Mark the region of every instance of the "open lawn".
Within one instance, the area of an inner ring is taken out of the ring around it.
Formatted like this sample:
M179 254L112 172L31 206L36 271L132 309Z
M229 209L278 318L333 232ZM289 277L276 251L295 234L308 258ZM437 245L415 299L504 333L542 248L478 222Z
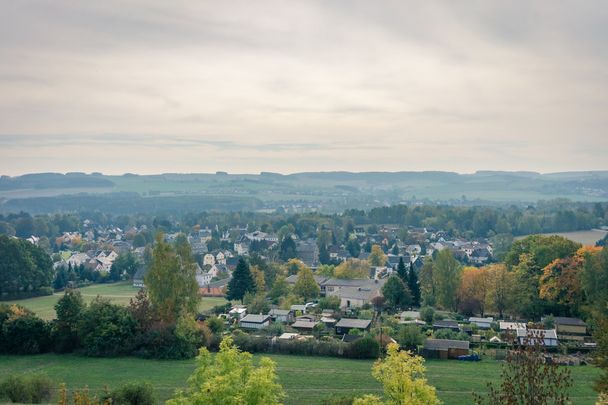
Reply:
M118 283L96 284L79 289L85 302L89 302L99 295L109 299L116 304L124 305L128 305L131 298L135 296L139 289L132 286L132 282L120 282ZM55 318L55 313L54 306L64 293L57 293L50 296L47 296L4 302L10 304L19 304L31 310L43 319L49 320ZM225 298L207 297L203 297L199 306L199 311L204 311L210 309L214 306L226 303Z
M162 400L169 398L176 389L184 386L195 365L194 360L176 361L165 361L130 358L89 358L72 355L45 354L33 356L0 356L0 378L12 373L22 373L35 371L46 372L57 384L64 382L71 388L81 388L87 384L92 391L101 390L106 385L111 389L127 381L146 380L154 385L158 398ZM280 381L288 395L287 404L318 404L324 398L334 395L338 396L361 395L365 393L381 394L381 387L371 376L372 361L329 358L280 355L269 355L277 363ZM433 360L427 362L427 376L430 383L436 386L440 397L446 405L471 404L471 391L486 392L486 382L496 380L500 374L500 363L493 360L484 360L478 363ZM596 396L592 389L593 379L598 376L599 370L591 366L571 367L575 383L571 393L572 404L593 404Z

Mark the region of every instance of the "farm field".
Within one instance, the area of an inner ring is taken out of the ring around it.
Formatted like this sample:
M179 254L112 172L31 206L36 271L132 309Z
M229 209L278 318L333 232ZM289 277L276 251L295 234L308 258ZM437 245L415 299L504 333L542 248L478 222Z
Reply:
M541 235L550 236L555 235L563 237L582 244L587 245L594 246L596 242L604 237L608 232L603 230L597 229L591 229L593 230L579 231L566 232L556 233L546 233ZM522 239L529 235L524 236L519 236L514 239L518 240Z
M128 305L130 301L137 293L139 289L132 286L131 282L118 282L120 283L97 284L81 288L80 291L85 302L89 302L99 295L109 299L116 304L124 305ZM27 308L34 312L40 317L47 320L54 319L55 315L54 306L64 293L56 293L52 295L12 301L6 301L3 303L12 304L18 304ZM211 297L203 297L199 306L199 311L204 311L210 309L214 306L226 303L226 299Z
M134 358L90 358L73 355L44 354L31 356L0 356L0 379L11 373L44 372L58 384L65 382L69 388L81 388L87 385L91 391L102 390L105 384L111 389L127 381L146 380L154 385L159 401L170 397L176 389L183 387L195 366L194 360L174 361L149 360ZM372 361L329 358L279 355L269 355L277 364L280 381L288 394L286 404L318 404L321 400L330 396L348 396L369 393L381 394L381 387L371 376ZM485 392L487 382L496 380L500 374L500 363L489 359L478 363L433 360L426 363L428 381L437 388L440 399L447 405L471 404L471 392ZM593 380L599 375L599 370L590 366L571 368L575 383L571 393L571 402L578 404L595 404L596 395L592 389Z

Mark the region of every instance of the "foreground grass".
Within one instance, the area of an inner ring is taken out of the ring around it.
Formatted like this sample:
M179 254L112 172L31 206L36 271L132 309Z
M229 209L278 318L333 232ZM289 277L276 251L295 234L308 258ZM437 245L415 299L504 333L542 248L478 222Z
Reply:
M81 388L87 385L93 391L103 390L106 385L111 389L127 381L149 381L153 385L159 400L169 399L175 390L185 386L187 379L195 367L194 360L174 361L165 361L130 358L90 358L73 355L44 354L33 356L0 356L0 378L12 373L44 372L58 384L64 382L71 388ZM366 393L381 394L381 387L371 376L372 361L317 357L278 355L268 355L277 363L279 378L288 395L287 404L318 404L322 399L332 396L362 395ZM440 398L448 405L471 404L472 392L486 392L486 382L495 381L500 377L500 363L489 359L478 363L433 360L426 363L428 381L436 387ZM592 389L593 380L598 376L599 370L591 366L571 367L575 383L571 393L571 402L577 404L594 404L596 396Z
M132 286L132 282L118 282L120 283L97 284L89 286L79 289L85 302L89 302L99 295L109 299L114 303L121 305L128 305L130 301L137 293L139 289ZM55 318L55 313L54 306L63 295L63 292L52 295L12 301L5 301L9 304L19 304L31 310L43 319L50 320ZM210 310L213 306L227 303L224 298L208 297L203 297L199 306L200 311Z

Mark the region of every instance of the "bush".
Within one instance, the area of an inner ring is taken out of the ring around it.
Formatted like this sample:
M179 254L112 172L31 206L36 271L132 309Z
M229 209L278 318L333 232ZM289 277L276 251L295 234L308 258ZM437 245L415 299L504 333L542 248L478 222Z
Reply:
M425 337L419 327L415 325L403 325L399 330L397 339L400 345L408 349L409 350L413 350L424 343Z
M425 321L427 323L432 323L434 318L435 310L431 307L427 306L420 309L420 314L421 320Z
M2 338L0 344L0 351L12 354L35 354L47 351L51 345L50 324L31 313L26 313L19 316L12 316L2 324Z
M81 342L85 354L91 356L114 356L124 354L130 354L134 347L137 328L137 323L130 311L125 307L113 304L106 300L98 296L82 313L78 326L78 336Z
M8 399L12 402L19 403L38 403L50 401L52 384L51 380L45 374L30 374L17 376L13 375L6 377L0 384L0 396Z
M154 396L154 391L153 387L150 383L142 382L126 383L109 394L113 405L154 405L156 402Z
M195 330L186 325L180 325L180 329L175 325L166 326L162 325L156 325L148 331L139 336L136 342L136 348L134 352L136 356L147 358L166 359L187 359L195 356L199 347L203 345L209 346L213 345L213 336L207 327L210 336L206 337L203 329L199 329Z
M209 329L215 334L219 334L223 331L225 326L224 321L225 320L219 317L211 317L205 320L206 325L210 328Z
M380 353L380 347L379 342L369 335L350 343L345 353L347 357L352 358L360 359L369 358L377 358Z
M355 396L339 396L335 394L331 396L322 400L321 403L323 405L352 405L354 402L356 398Z

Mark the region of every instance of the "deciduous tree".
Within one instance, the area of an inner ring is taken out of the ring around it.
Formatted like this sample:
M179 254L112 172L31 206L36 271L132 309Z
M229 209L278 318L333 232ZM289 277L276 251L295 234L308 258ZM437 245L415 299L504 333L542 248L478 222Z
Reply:
M409 352L399 350L399 345L394 343L388 344L387 357L383 360L377 360L372 369L372 375L383 385L385 401L386 404L435 405L441 404L436 394L435 388L427 383L425 376L424 358L413 355ZM353 404L379 404L383 403L380 398L373 396L367 396L362 399L357 399Z
M346 279L365 278L369 278L370 273L370 269L369 264L366 260L350 259L343 262L335 268L334 275L338 278Z
M260 361L258 367L254 366L252 355L246 352L242 352L234 346L231 337L227 337L221 342L219 352L214 356L205 348L200 349L197 359L197 368L188 380L188 388L184 391L179 392L173 399L167 401L167 405L183 405L198 404L221 405L267 405L280 404L285 396L284 392L278 381L275 362L264 356Z
M189 245L178 245L174 248L165 242L162 234L157 234L156 243L153 253L153 257L149 272L145 275L145 282L151 302L161 320L169 324L174 323L180 314L194 314L197 310L200 297L198 293L198 285L195 275L196 270L193 259L190 253Z
M373 245L369 256L368 259L369 265L377 267L384 266L387 260L387 256L379 245Z
M452 253L449 249L443 249L438 253L436 258L433 262L433 270L432 279L435 290L435 294L438 304L447 309L452 310L457 310L457 292L460 284L461 272L461 267L454 257Z
M306 302L313 298L319 297L320 289L314 278L312 270L308 267L304 267L298 274L296 283L295 284L293 290L294 293L299 296Z

